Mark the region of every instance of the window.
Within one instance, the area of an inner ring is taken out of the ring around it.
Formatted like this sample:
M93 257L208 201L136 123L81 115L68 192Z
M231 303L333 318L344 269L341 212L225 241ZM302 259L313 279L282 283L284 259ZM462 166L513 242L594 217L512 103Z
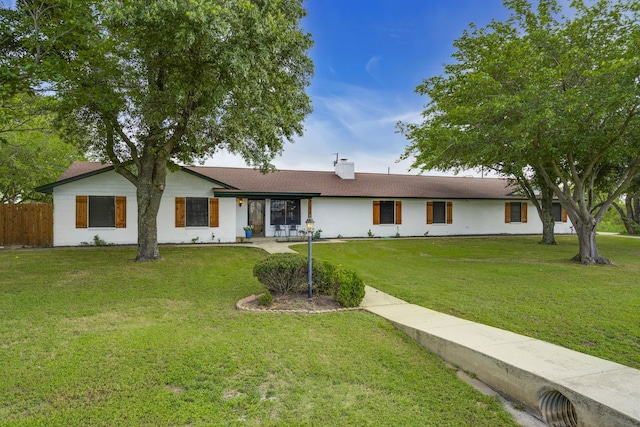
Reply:
M552 203L552 209L555 223L556 222L567 222L567 216L566 212L562 207L560 203Z
M76 228L126 228L126 196L76 196Z
M527 202L506 202L505 205L505 223L527 223Z
M270 208L271 210L271 214L270 225L300 225L300 199L295 200L271 200Z
M453 206L453 202L445 202L439 201L437 202L427 202L427 224L453 224L453 215L452 217Z
M204 227L208 226L209 213L208 210L208 198L200 198L186 197L186 227Z
M402 201L373 201L373 225L384 224L402 224Z
M177 228L188 227L219 227L219 201L217 198L177 197L175 200L175 225Z
M394 201L380 201L380 224L394 224L394 213L395 215L394 208Z

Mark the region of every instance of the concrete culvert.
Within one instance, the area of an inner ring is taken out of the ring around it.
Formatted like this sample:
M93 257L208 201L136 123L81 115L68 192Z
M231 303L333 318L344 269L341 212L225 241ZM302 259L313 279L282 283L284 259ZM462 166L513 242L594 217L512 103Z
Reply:
M569 399L557 390L551 390L542 394L539 400L539 404L543 419L549 427L578 427L578 420L575 408Z

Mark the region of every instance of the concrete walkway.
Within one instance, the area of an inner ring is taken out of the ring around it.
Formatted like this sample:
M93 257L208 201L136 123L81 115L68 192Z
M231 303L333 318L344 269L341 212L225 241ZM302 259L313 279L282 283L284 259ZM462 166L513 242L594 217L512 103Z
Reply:
M274 238L254 238L250 240L252 241L252 246L258 247L262 249L271 254L276 253L294 253L296 252L289 247L290 244L300 244L303 242L279 242Z
M625 366L531 338L433 311L398 299L368 286L361 307L386 319L430 350L464 371L473 373L478 379L512 399L522 403L537 417L546 421L549 426L588 427L640 426L640 371Z
M574 351L525 336L458 318L409 303L367 286L362 308L384 318L449 363L475 376L481 381L510 399L522 403L530 414L554 427L640 427L640 371L629 367ZM255 239L252 244L270 253L283 252L293 252L287 243L277 242L273 239ZM538 427L540 423L523 412L513 411L512 405L505 405L517 421L527 427ZM474 381L469 378L462 378L469 383ZM475 384L476 388L482 388L482 384Z

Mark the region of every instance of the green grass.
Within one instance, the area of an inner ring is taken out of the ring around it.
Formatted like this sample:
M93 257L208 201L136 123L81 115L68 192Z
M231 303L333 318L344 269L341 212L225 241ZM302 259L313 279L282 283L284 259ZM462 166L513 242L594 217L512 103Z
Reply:
M343 244L314 244L314 257L331 260L355 269L363 275L366 284L410 302L442 312L533 337L636 368L640 367L640 239L612 236L599 236L597 240L600 253L615 262L616 266L583 266L570 260L578 251L576 236L558 236L558 246L538 245L539 237L387 239L348 242ZM306 247L298 246L297 250L304 251Z
M163 262L134 264L135 249L113 247L0 252L0 426L257 426L311 425L352 426L512 426L516 425L495 399L484 396L456 378L455 371L376 316L361 311L309 316L241 312L235 309L236 301L263 289L251 275L253 264L266 254L256 249L229 247L162 248ZM338 247L359 257L366 246L350 245ZM399 254L403 249L394 244L380 250Z

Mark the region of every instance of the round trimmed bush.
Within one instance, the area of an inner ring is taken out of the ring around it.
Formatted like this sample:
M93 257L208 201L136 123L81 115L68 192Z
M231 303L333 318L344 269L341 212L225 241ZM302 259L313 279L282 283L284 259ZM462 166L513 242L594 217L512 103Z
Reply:
M307 281L307 263L306 258L298 254L288 253L273 254L264 259L257 262L254 267L253 273L260 283L264 285L268 291L274 294L284 294L304 291Z
M326 295L332 295L335 297L337 290L337 283L335 279L335 273L339 266L333 263L334 262L312 259L312 278L314 291L319 294Z
M258 281L263 284L271 294L278 295L301 292L305 292L307 288L308 272L307 258L298 254L284 253L270 255L255 264L253 272ZM331 262L313 259L312 264L312 276L314 293L322 295L332 295L342 307L356 307L361 303L365 293L363 280L356 271L337 265Z
M365 286L363 280L356 271L343 267L339 267L335 272L335 280L338 284L337 294L335 296L337 302L344 307L357 307L362 301L365 295Z

